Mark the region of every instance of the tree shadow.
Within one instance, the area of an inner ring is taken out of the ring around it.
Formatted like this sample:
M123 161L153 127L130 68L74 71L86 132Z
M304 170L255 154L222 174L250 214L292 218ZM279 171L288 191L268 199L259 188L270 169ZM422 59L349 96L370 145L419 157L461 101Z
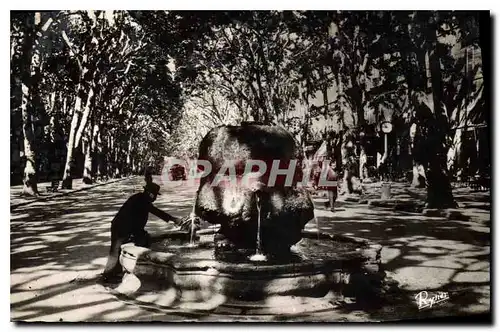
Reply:
M390 320L419 319L443 316L461 316L490 312L490 252L491 236L489 227L484 227L484 219L473 218L469 221L449 220L437 217L427 217L417 213L406 213L373 207L362 208L359 204L353 204L350 211L335 213L331 216L318 216L321 229L344 235L367 238L383 245L382 258L382 265L392 282L390 290L385 292L371 307L365 303L345 304L341 310L347 315L360 310L366 311L372 319L385 321ZM418 310L415 297L421 290L433 292L442 291L449 293L450 299L444 303L437 305L430 310ZM473 201L478 198L469 195L457 196L461 200Z
M89 191L76 193L50 201L34 203L11 212L11 315L13 320L65 320L108 321L115 318L126 321L211 321L221 318L211 311L186 317L185 313L145 308L118 300L101 286L96 284L95 278L103 269L109 248L109 226L114 215L129 196L142 190L142 180L125 180L115 185L97 187ZM466 315L489 311L490 298L490 254L491 234L483 220L460 221L376 208L353 202L338 202L339 211L331 213L315 198L317 216L321 230L325 232L367 238L383 245L382 256L383 268L394 281L375 305L363 303L344 304L336 314L317 318L306 314L290 317L272 315L265 317L265 321L317 320L322 321L420 319L442 315ZM166 188L155 203L157 207L179 217L187 216L191 211L196 188ZM414 297L421 290L450 292L450 299L430 310L417 310ZM146 229L153 235L163 233L172 226L151 215ZM236 315L227 319L240 321L251 320L255 318ZM459 200L474 200L465 193L457 196ZM314 222L310 222L307 227L315 227Z
M142 191L142 179L133 179L94 188L89 191L76 192L64 197L60 197L44 202L34 202L29 205L21 207L11 212L11 312L15 320L31 320L40 317L52 317L56 314L79 308L71 305L72 294L79 289L96 284L96 278L103 269L110 245L110 222L121 206L131 194ZM191 193L167 192L158 199L155 205L177 216L182 217L188 214L192 199ZM151 215L146 229L153 234L163 232L173 227L173 223L168 224ZM98 300L93 305L103 305Z

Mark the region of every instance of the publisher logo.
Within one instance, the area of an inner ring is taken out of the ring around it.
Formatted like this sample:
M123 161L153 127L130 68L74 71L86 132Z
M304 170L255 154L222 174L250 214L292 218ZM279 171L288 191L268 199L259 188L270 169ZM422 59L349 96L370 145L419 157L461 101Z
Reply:
M437 292L436 294L432 295L430 294L426 291L421 291L415 296L415 300L419 310L425 309L429 309L438 304L446 301L449 300L449 294L446 292Z

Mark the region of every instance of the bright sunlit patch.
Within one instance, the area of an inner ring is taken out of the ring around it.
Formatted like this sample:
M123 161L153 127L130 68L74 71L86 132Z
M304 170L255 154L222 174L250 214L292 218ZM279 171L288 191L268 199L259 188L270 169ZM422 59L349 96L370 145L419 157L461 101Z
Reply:
M26 213L24 214L15 215L11 214L11 221L14 221L18 219L28 218L30 215Z
M471 271L469 272L460 272L454 276L453 281L459 283L485 283L490 281L490 274L488 270L488 272L476 271Z
M409 290L421 291L422 289L431 290L441 287L449 282L450 278L454 275L456 271L452 269L444 269L436 267L410 266L399 268L394 271L394 276L397 281L400 282L402 289Z
M489 271L490 267L490 263L488 262L476 262L469 264L466 268L466 270L475 271L481 270L485 271Z
M401 250L396 248L388 248L384 247L383 246L381 255L382 257L382 262L385 264L399 257L401 253Z
M40 244L38 245L25 245L18 248L12 249L11 254L17 254L41 249L48 248L48 247L49 246Z
M51 235L53 234L47 235L43 235L39 236L45 241L52 242L64 242L69 241L74 238L75 238L74 232L72 235L73 236L65 236Z

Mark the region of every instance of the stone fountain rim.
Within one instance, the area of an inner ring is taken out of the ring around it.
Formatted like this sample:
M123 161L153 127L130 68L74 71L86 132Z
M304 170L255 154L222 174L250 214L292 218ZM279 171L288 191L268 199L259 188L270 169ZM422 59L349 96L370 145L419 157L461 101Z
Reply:
M237 264L233 263L207 259L187 258L183 258L174 252L162 251L155 251L150 249L139 247L129 243L122 246L122 251L121 255L123 259L136 261L134 265L144 266L147 265L153 265L168 268L176 271L180 273L198 273L218 275L228 274L245 278L252 279L256 277L262 278L263 274L268 273L274 277L278 275L284 276L315 273L319 273L346 268L353 265L355 266L371 262L376 263L380 258L380 251L382 246L366 239L336 234L319 233L319 239L329 239L335 241L356 243L360 245L360 250L337 255L332 255L327 259L323 261L314 261L269 265L261 265L250 263L241 263ZM304 231L302 232L305 238L314 238L318 237L318 233L314 231ZM205 235L215 234L217 229L213 228L198 232L198 234ZM176 231L165 233L164 237L176 233Z
M350 262L342 261L337 265L329 263L305 264L306 263L260 266L233 263L215 264L215 260L200 259L192 264L175 264L175 257L180 255L170 252L156 252L149 249L135 246L131 243L123 245L120 260L126 272L123 281L115 291L128 298L139 301L149 306L150 302L156 309L164 306L178 310L192 312L193 305L212 303L211 312L240 309L242 315L283 314L283 308L292 306L301 313L311 313L334 310L331 300L340 296L336 293L350 283L352 275L370 280L369 274L379 272L381 246L365 239L319 233L322 238L333 238L363 244L363 249L358 251L362 259L357 259ZM266 301L275 297L280 301L271 303L269 308L263 308L261 302L253 303L255 295L258 301ZM318 237L316 232L304 231L305 237ZM155 257L162 256L168 258L163 262L154 262ZM297 299L299 304L297 308L287 299ZM211 303L222 295L224 302ZM241 305L249 302L250 297L251 306ZM181 307L187 302L188 307ZM204 231L205 235L211 231ZM311 308L308 304L315 304Z

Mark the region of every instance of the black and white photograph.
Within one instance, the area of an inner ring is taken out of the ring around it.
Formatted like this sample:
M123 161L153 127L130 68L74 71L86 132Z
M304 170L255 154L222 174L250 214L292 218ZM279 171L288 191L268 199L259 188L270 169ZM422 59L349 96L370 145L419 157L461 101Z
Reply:
M490 10L287 10L157 10L35 10L31 10L10 10L10 119L10 189L10 300L10 321L64 323L110 322L173 323L233 322L242 323L389 323L470 322L492 324L491 231L493 140L492 103L493 45Z

